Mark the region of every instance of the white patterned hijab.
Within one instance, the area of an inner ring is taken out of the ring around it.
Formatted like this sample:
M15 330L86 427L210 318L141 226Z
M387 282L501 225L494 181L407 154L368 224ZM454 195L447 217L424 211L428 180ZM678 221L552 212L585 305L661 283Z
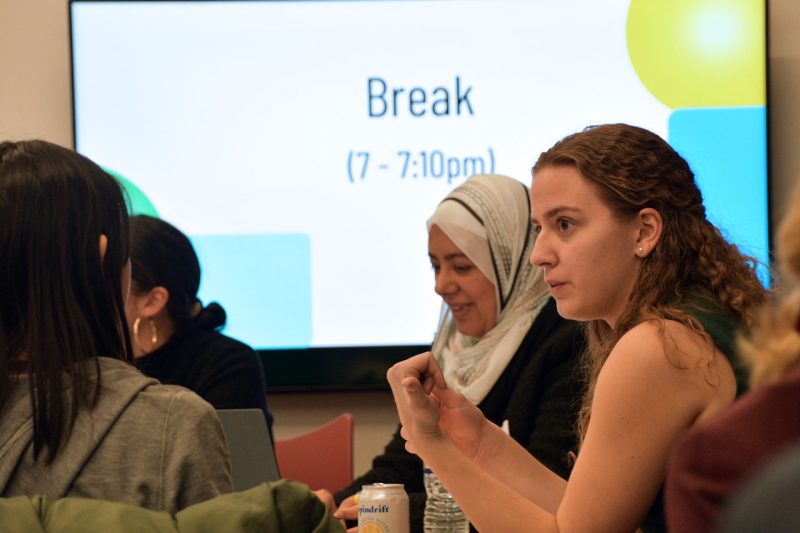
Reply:
M475 175L456 188L441 202L428 222L428 228L437 225L495 286L498 304L497 323L480 339L465 336L458 331L448 306L444 303L432 352L442 368L448 385L458 390L474 404L480 403L492 388L513 357L536 317L548 299L548 290L541 269L532 266L529 261L534 241L530 220L530 205L528 188L519 181L500 175Z

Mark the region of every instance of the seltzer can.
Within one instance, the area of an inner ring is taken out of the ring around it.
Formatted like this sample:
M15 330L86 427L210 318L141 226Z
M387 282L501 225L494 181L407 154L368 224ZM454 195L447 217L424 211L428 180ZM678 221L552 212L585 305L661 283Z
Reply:
M409 533L409 500L402 484L392 484L377 483L363 486L358 499L358 533Z

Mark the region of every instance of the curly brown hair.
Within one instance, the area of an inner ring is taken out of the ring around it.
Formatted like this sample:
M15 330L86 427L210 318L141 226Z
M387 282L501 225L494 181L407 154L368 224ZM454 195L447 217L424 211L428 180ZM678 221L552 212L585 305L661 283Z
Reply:
M737 247L724 239L719 230L707 220L701 193L688 164L667 142L648 130L624 124L589 126L581 132L569 135L541 154L533 169L533 175L545 167L568 166L576 168L619 220L629 220L645 208L656 209L663 219L663 230L658 244L644 259L625 310L613 328L603 321L595 320L587 324L588 343L584 359L587 384L578 427L582 440L591 412L591 400L599 372L617 341L629 330L643 321L664 319L677 320L709 339L700 322L675 305L684 300L689 290L715 303L745 326L753 324L755 309L766 299L766 292L755 273L756 261L742 254Z
M767 305L760 314L757 324L752 329L748 336L739 339L739 350L752 366L750 385L754 388L767 385L779 379L800 363L800 287L800 218L800 185L795 191L786 214L779 228L777 238L777 262L786 284L782 300Z

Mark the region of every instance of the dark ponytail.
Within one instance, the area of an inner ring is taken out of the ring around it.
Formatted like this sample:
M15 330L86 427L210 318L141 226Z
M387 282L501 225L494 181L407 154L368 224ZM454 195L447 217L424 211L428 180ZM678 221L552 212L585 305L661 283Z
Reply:
M224 326L226 319L226 312L216 301L204 307L197 297L201 274L198 258L188 237L172 225L160 219L142 215L131 217L131 255L133 290L140 292L146 292L157 286L165 287L169 293L167 312L178 333L191 328L216 329Z
M221 328L226 322L227 316L223 307L218 302L212 302L206 306L201 308L198 314L194 317L193 322L196 327L200 329L207 330Z

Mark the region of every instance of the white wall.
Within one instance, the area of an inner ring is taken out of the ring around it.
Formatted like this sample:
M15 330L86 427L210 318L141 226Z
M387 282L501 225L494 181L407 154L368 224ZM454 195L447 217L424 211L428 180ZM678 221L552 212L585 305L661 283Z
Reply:
M71 98L67 0L0 0L0 139L42 138L69 147L73 147L71 119Z
M800 151L798 147L800 140L800 100L797 95L800 84L800 39L796 39L796 29L800 19L800 3L795 0L770 0L769 5L769 43L770 51L768 67L769 71L769 99L771 183L772 214L773 228L777 225L784 213L791 192L800 175Z
M67 7L66 0L0 0L0 139L42 138L66 146L72 146ZM800 21L800 4L794 0L772 0L770 4L770 101L773 220L779 220L785 209L786 201L800 170L800 99L795 96L800 88L800 39L794 38L795 29ZM368 469L371 459L388 440L398 421L389 393L309 394L276 395L269 399L276 418L275 432L278 438L295 435L332 418L344 410L354 414L356 425L356 472Z

